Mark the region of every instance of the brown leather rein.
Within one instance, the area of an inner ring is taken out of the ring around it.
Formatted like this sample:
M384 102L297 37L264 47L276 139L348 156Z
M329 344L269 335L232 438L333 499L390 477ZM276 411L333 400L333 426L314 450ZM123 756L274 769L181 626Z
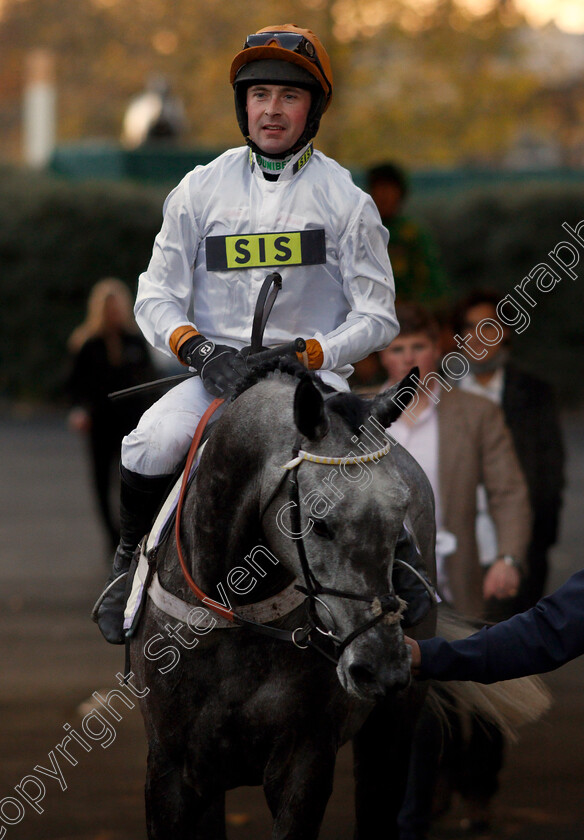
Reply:
M214 413L225 401L221 398L215 398L201 418L190 446L186 462L177 505L175 524L175 531L177 551L182 571L188 586L198 599L206 604L210 610L233 622L234 615L232 610L221 606L212 601L195 582L190 574L181 544L180 525L183 505L189 481L191 468L203 434L209 420Z

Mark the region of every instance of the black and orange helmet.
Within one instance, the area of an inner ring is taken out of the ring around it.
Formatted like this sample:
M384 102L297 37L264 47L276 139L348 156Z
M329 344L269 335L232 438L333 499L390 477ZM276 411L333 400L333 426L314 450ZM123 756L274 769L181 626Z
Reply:
M258 83L287 84L309 89L313 95L305 130L293 150L288 150L283 156L302 147L316 135L322 114L326 111L332 97L333 83L330 59L324 47L316 35L310 30L301 28L292 23L266 27L247 37L243 48L234 58L231 66L230 81L234 88L236 114L240 128L249 145L253 145L248 135L248 126L246 108L246 92L249 85Z

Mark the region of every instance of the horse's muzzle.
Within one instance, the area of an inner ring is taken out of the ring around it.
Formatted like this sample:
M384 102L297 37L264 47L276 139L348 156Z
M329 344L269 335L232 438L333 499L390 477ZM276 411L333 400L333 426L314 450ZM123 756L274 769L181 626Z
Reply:
M355 641L346 649L337 666L337 674L344 689L351 695L363 700L375 701L405 689L409 686L411 678L409 658L405 644L396 640L390 645L383 645L378 637L370 641L363 638Z

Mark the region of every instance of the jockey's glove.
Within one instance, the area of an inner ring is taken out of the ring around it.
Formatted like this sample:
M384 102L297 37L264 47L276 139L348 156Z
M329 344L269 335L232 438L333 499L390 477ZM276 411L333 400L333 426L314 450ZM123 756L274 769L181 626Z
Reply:
M198 334L186 339L180 346L177 354L181 362L193 368L200 377L206 390L215 397L226 397L232 390L236 383L246 371L245 364L237 350L227 345L216 344L202 335Z

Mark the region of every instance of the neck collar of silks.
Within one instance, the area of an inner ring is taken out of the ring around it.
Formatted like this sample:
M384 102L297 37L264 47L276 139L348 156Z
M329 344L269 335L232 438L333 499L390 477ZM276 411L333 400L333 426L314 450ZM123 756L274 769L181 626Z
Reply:
M289 180L307 164L311 158L313 153L313 143L311 141L300 150L294 154L289 155L284 158L276 158L270 157L260 152L255 152L249 149L249 163L252 171L256 168L268 176L276 176L278 180Z

